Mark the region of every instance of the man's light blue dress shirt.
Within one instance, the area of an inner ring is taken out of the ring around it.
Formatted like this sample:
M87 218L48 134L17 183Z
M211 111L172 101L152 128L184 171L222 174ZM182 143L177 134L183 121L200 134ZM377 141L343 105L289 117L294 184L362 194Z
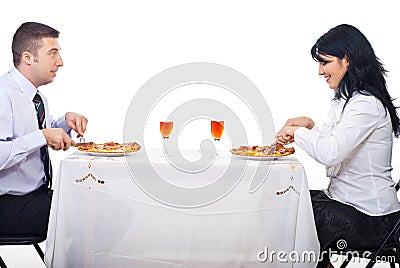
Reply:
M7 194L22 195L31 192L40 187L43 183L44 171L43 164L40 158L40 147L46 144L45 138L38 126L35 107L32 101L38 89L14 67L11 70L0 77L0 194ZM49 113L47 99L39 92L43 100L45 106L47 127L58 128L62 128L69 134L71 129L66 125L65 116L55 121Z

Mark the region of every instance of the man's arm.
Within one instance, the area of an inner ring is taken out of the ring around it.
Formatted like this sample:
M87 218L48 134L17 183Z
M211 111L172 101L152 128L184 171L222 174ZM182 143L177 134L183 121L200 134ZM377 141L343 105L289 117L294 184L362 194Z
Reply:
M33 152L37 150L42 146L46 144L46 140L41 131L38 129L21 136L16 137L16 136L13 130L14 124L14 111L13 111L10 99L7 96L3 95L0 98L0 166L0 170L8 168L25 160L28 155Z

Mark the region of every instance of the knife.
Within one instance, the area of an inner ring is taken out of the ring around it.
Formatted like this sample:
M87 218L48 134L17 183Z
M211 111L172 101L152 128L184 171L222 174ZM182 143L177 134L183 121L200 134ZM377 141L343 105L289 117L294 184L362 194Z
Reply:
M80 143L79 141L79 143L75 143L75 145L73 144L70 145L73 147L86 146L92 144L93 142Z
M269 146L271 147L267 150L267 154L274 154L275 150L276 152L277 146L276 142L274 142Z

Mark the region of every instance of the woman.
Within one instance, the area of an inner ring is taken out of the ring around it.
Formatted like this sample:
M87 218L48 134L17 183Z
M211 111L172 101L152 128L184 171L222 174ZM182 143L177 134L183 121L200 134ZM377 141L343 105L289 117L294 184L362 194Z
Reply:
M311 50L312 58L319 63L319 75L323 75L330 88L334 90L334 98L328 120L318 128L312 119L305 117L291 118L276 135L277 143L283 144L294 142L309 155L326 167L330 183L326 191L310 191L319 241L323 258L316 267L333 267L330 263L328 253L339 249L336 244L345 239L348 248L374 249L382 242L400 215L400 206L391 176L391 164L393 135L398 137L400 133L400 122L395 107L387 90L385 78L386 71L365 36L355 27L343 24L331 29L319 38Z

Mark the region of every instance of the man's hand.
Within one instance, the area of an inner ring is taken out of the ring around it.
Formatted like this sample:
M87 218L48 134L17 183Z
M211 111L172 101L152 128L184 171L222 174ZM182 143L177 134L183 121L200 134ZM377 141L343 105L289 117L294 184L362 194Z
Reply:
M79 114L71 112L68 112L65 117L67 125L72 129L78 134L77 137L79 137L83 136L85 131L86 131L86 127L88 120L87 118Z
M54 150L61 150L61 149L65 151L68 150L72 143L73 144L75 143L74 142L65 131L61 128L45 128L47 129L42 129L42 133L43 133L46 140L48 146Z

